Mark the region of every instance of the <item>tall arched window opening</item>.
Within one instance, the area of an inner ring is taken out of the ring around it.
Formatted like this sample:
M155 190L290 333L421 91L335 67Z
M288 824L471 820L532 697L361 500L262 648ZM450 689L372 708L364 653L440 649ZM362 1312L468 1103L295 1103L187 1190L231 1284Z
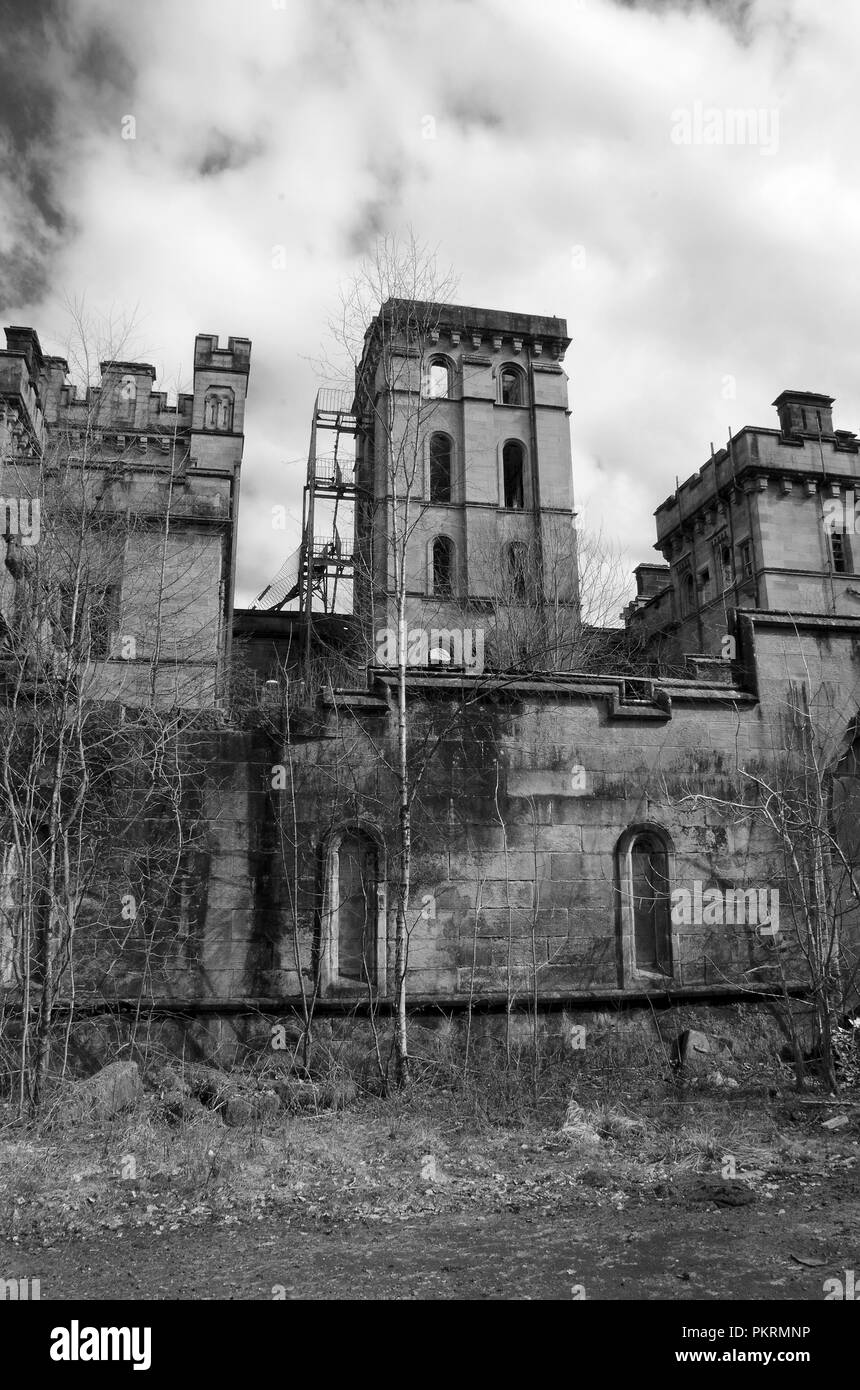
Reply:
M522 373L518 369L510 367L502 370L500 374L500 403L507 405L522 406L525 402L525 393Z
M448 537L439 536L434 540L432 550L432 591L435 596L449 596L453 593L454 575L454 544Z
M427 374L427 385L426 394L433 399L447 399L450 394L450 376L448 364L442 360L438 359L431 362Z
M430 501L440 503L450 503L452 499L452 450L451 441L446 435L438 433L431 436L429 452L430 474Z
M368 835L361 831L353 831L343 835L338 848L338 856L335 910L333 916L333 927L337 935L338 978L343 982L375 983L377 971L376 959L378 860L376 845Z
M634 838L629 851L629 890L633 933L633 951L636 970L667 975L672 975L670 893L667 851L659 838L651 833L641 833Z
M507 549L507 575L510 594L513 602L524 603L527 598L527 546L521 542L512 542Z
M508 441L503 447L503 478L504 504L505 508L524 509L524 447L517 441Z

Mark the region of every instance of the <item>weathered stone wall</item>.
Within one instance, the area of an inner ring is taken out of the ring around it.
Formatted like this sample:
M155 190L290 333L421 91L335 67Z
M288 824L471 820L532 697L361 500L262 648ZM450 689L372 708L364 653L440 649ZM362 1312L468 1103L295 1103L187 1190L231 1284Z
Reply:
M499 685L427 675L410 679L409 733L413 776L419 778L414 806L408 992L413 1001L525 1003L534 997L595 1007L625 1000L728 996L776 981L780 970L801 983L782 844L760 815L738 813L746 772L776 783L789 734L785 721L790 685L804 675L814 716L828 730L827 763L838 770L840 836L850 862L856 862L856 719L859 651L850 626L809 619L801 631L775 615L756 614L743 617L740 637L752 689L691 680L656 682L650 699L620 679L588 677ZM156 943L148 948L122 925L118 905L112 930L86 945L88 970L78 982L83 996L232 1007L243 1001L264 1011L298 1008L302 985L328 1007L363 1008L370 998L366 984L332 974L328 939L337 927L332 868L343 831L361 828L377 849L380 924L375 998L391 992L397 855L396 727L391 685L382 682L370 693L337 696L313 714L293 714L289 728L269 714L245 729L213 731L195 751L195 774L186 779L187 813L200 823ZM755 923L679 917L671 927L671 971L659 976L637 968L633 947L628 854L633 833L646 828L666 847L669 884L702 904L710 890L780 892L779 933L773 938ZM857 950L855 907L842 922L847 947Z
M411 682L410 733L413 749L427 742L435 748L422 775L414 812L408 987L413 998L454 998L537 993L549 998L729 991L774 981L777 960L798 978L781 845L760 817L735 813L744 782L739 770L776 775L788 683L798 663L820 684L833 721L833 756L844 758L852 716L853 636L810 635L800 651L787 645L789 634L761 614L754 630L762 699L741 688L663 681L653 702L624 700L623 682L595 678L503 689L461 706L456 683L430 677ZM209 797L213 860L200 988L223 997L295 998L299 991L293 922L297 920L300 963L309 990L333 920L326 866L341 831L361 826L378 837L382 879L387 881L387 949L379 963L381 988L392 963L397 842L394 721L383 702L367 698L330 707L319 737L301 733L287 751L261 737L235 741ZM625 846L636 827L656 830L668 847L671 887L696 891L783 890L779 945L755 924L703 920L672 923L672 979L652 979L634 967L626 909ZM366 1000L366 987L330 978L323 986L327 998Z

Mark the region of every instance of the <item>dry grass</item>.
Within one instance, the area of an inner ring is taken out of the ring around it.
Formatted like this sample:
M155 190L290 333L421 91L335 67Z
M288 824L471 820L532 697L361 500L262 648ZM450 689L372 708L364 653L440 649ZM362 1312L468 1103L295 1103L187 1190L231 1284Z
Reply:
M220 1090L254 1098L285 1082L299 1093L304 1108L282 1111L231 1129L220 1113L186 1097L200 1070L164 1058L149 1068L146 1093L136 1107L109 1122L64 1126L60 1088L36 1124L0 1123L0 1234L15 1238L139 1226L173 1230L192 1222L251 1220L396 1220L433 1210L522 1206L603 1200L581 1178L598 1169L607 1185L632 1192L684 1173L719 1173L726 1156L732 1156L739 1175L770 1170L784 1147L785 1110L763 1083L755 1091L681 1090L658 1048L647 1060L613 1048L593 1056L545 1050L537 1066L529 1047L475 1051L468 1074L450 1036L442 1032L427 1035L415 1063L415 1081L408 1092L379 1095L365 1047L333 1047L314 1065L312 1077L289 1079L288 1060L265 1054L231 1074L206 1071L210 1106ZM562 1130L570 1097L576 1097L582 1118L600 1139L588 1146Z

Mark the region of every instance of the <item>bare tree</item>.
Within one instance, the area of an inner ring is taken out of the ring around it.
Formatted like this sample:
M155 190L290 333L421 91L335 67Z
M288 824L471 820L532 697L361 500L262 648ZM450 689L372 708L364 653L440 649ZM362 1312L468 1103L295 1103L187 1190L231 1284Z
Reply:
M398 846L396 879L394 988L395 1008L394 1047L398 1082L405 1084L409 1077L406 987L412 847L412 814L416 789L410 761L407 706L409 546L424 507L423 452L428 426L438 403L430 387L431 338L455 286L451 273L439 271L435 254L411 234L402 241L390 236L379 241L343 295L339 317L332 325L333 338L348 358L360 427L359 497L358 508L375 499L358 530L356 606L366 634L372 638L380 625L393 627L397 678L397 754L393 769L398 801Z
M5 558L0 639L0 785L2 789L3 894L0 915L0 981L19 1006L18 1107L39 1104L63 1017L65 1066L76 1001L82 990L91 1001L137 988L137 1010L174 969L184 969L179 930L189 916L189 867L202 844L202 746L215 696L211 651L219 633L190 609L207 541L188 532L186 544L166 558L178 512L172 483L184 462L175 427L156 463L143 464L137 442L119 448L109 430L119 404L102 388L79 400L68 429L60 418L46 436L13 437L2 460ZM82 314L75 323L83 366L116 361L123 343L93 343Z
M848 1037L842 1022L855 1002L860 957L860 873L855 784L858 725L847 728L843 714L834 708L832 694L823 688L810 690L810 679L790 682L775 745L766 758L752 758L737 767L738 795L690 790L683 799L690 804L719 807L727 822L761 831L763 845L777 846L768 856L770 889L779 892L778 930L769 930L763 941L756 943L745 978L777 985L801 1085L804 1071L803 1042L797 1030L790 991L803 984L812 1006L812 1050L828 1088L838 1091L840 1078L837 1064Z

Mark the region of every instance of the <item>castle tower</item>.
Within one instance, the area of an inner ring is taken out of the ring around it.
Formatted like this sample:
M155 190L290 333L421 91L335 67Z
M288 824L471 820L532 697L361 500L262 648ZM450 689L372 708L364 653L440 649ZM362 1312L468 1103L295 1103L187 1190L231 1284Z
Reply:
M230 470L237 468L241 459L244 439L244 414L250 364L251 343L249 339L229 337L226 349L220 347L218 337L214 335L197 335L195 340L192 427L190 450L192 466Z
M833 397L815 392L785 389L774 401L780 428L744 427L657 508L657 548L668 564L637 567L638 596L627 610L627 625L645 639L661 636L678 657L690 652L719 657L731 652L735 609L855 618L860 610L860 462L860 443L853 432L833 428Z
M578 614L567 378L561 363L570 341L565 320L451 305L425 304L389 299L369 327L357 375L356 532L356 598L359 611L370 616L374 630L395 628L399 560L404 561L408 629L454 629L482 624L499 632L500 613L521 612L511 631L533 627L527 611L543 604ZM498 659L508 665L511 653Z
M87 498L103 525L87 532L88 631L95 634L87 650L90 690L99 698L117 698L129 704L148 699L151 664L156 653L160 660L158 697L175 704L210 705L221 700L231 641L235 574L235 534L251 344L247 338L229 338L225 349L212 334L196 338L193 394L179 393L175 406L155 387L155 368L144 362L102 360L100 383L80 390L66 379L69 365L63 358L44 355L34 329L14 325L6 329L7 348L0 351L0 456L4 465L5 516L20 520L19 499L41 499L53 459L80 468L86 476ZM0 617L14 617L15 596L7 572L9 551L0 550ZM113 529L104 519L119 518ZM63 627L59 608L54 621Z

